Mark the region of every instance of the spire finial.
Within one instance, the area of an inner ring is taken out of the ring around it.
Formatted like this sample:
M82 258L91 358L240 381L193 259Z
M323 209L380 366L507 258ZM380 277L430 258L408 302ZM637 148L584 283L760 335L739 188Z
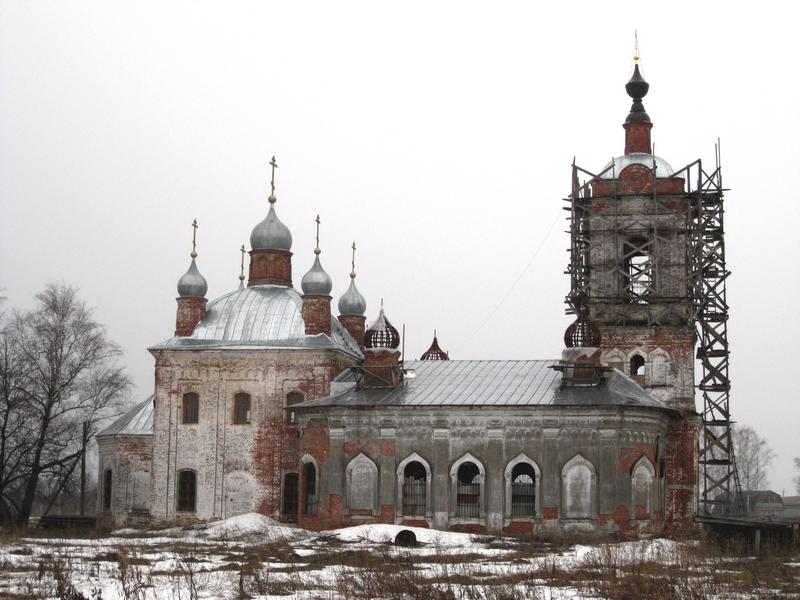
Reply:
M244 259L246 251L244 243L240 248L241 258L240 272L239 279L242 285L245 279L244 270Z
M356 275L355 270L355 259L356 245L355 240L352 244L352 250L351 269L351 273L350 275L351 279L355 279Z
M198 227L197 221L195 218L192 223L193 232L192 247L192 251L190 255L193 259L197 257L196 246L196 235Z
M635 33L634 38L635 38L633 58L635 66L636 65L640 64L640 55L638 37L638 30L635 29Z
M320 223L321 223L319 214L318 213L315 220L316 224L316 246L314 250L314 254L318 255L322 252L321 251L319 244L319 233Z
M277 164L275 156L273 155L269 163L272 167L271 180L271 193L268 199L271 205L276 202L275 189L275 171L278 165Z

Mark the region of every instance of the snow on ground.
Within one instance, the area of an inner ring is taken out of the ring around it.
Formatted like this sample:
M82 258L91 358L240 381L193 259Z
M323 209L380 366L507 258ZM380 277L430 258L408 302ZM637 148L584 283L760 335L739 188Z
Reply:
M260 542L264 543L293 538L304 535L304 531L297 528L288 527L266 516L256 513L248 513L219 521L210 522L194 528L198 536L214 540L224 540L250 538L258 538Z
M431 544L441 547L456 547L472 549L485 547L485 545L472 541L476 537L470 534L435 530L433 529L386 524L368 524L329 531L324 534L334 536L341 541L350 542L358 542L387 543L393 542L399 532L405 530L411 531L415 534L417 542L421 544Z

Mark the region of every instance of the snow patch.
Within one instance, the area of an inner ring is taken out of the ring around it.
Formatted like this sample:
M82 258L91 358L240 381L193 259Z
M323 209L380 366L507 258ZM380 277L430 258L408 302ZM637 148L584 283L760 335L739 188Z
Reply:
M306 533L304 530L288 527L266 516L251 512L226 519L203 524L192 528L197 536L214 540L250 538L258 537L260 542L270 542L285 539L297 538Z
M403 530L408 530L414 533L418 543L434 545L445 547L456 547L472 549L482 548L483 544L475 542L474 537L470 534L435 530L431 529L387 524L371 524L344 528L325 532L326 535L335 535L340 541L353 542L392 543L399 532Z

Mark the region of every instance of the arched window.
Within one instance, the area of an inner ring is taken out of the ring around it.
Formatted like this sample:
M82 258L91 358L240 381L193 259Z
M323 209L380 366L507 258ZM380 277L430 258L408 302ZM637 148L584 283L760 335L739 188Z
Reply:
M651 254L652 250L650 240L645 237L632 237L625 241L623 247L623 264L625 275L625 283L624 290L629 302L634 303L645 304L649 302L649 297L653 292L653 264Z
M284 475L283 491L282 498L282 513L289 521L296 521L297 517L298 509L299 478L297 473L292 472Z
M245 393L237 393L234 398L233 424L249 424L251 421L251 398L249 394Z
M593 464L578 454L565 464L562 470L562 513L564 518L571 519L589 519L596 517L596 496L597 480L595 468Z
M484 468L469 452L451 466L452 497L454 502L452 508L454 518L474 519L481 518L483 514L483 502Z
M631 471L631 512L634 516L649 515L653 512L653 486L655 478L655 470L652 464L646 456L642 456L635 464Z
M180 470L178 476L177 511L194 512L196 509L196 484L197 486L196 472L192 470Z
M199 394L192 392L183 394L182 417L182 422L185 424L197 424L199 421Z
M305 515L312 515L316 514L317 493L317 470L314 461L310 460L304 463L302 472L303 474L304 503L303 511Z
M113 474L111 469L107 469L104 471L103 486L103 510L111 510L112 490Z
M378 506L377 497L378 469L374 462L363 453L359 454L349 462L346 468L347 494L347 511L352 512L370 512L377 515Z
M638 354L634 354L630 360L630 374L631 378L641 385L643 385L645 381L645 358Z
M291 392L286 397L287 403L286 401L287 408L286 413L287 423L292 424L296 423L296 416L295 412L291 408L291 407L304 401L304 395L299 392Z
M423 516L426 514L427 478L427 473L423 464L418 461L412 461L406 465L403 473L402 496L402 514L405 516Z
M511 514L512 517L530 517L535 515L535 497L536 475L531 465L527 463L519 463L513 468L511 476L512 480L511 487L512 487Z

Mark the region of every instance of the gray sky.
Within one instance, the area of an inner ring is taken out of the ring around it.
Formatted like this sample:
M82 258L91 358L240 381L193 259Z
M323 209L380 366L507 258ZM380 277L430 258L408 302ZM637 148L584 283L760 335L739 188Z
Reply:
M778 457L770 475L773 489L791 491L792 457L800 454L800 409L792 350L800 336L797 314L800 195L797 183L798 135L795 20L788 3L763 2L745 9L730 3L546 3L53 2L3 1L0 8L0 283L12 306L26 307L49 280L77 285L123 350L140 398L152 389L153 359L144 349L174 332L176 280L188 267L192 218L199 219L198 262L213 299L238 285L239 248L266 213L270 155L279 158L277 213L294 233L294 276L297 283L313 261L314 215L322 215L322 263L334 279L334 303L348 284L350 242L358 241L358 283L373 319L382 296L392 322L407 324L407 355L416 358L428 345L434 328L454 359L558 357L568 319L562 314L568 241L561 199L568 194L572 156L595 171L624 149L622 124L630 104L623 87L630 73L634 27L639 29L643 71L652 88L644 103L653 121L656 152L677 168L699 157L712 163L714 141L721 136L726 205L734 417L767 436Z

